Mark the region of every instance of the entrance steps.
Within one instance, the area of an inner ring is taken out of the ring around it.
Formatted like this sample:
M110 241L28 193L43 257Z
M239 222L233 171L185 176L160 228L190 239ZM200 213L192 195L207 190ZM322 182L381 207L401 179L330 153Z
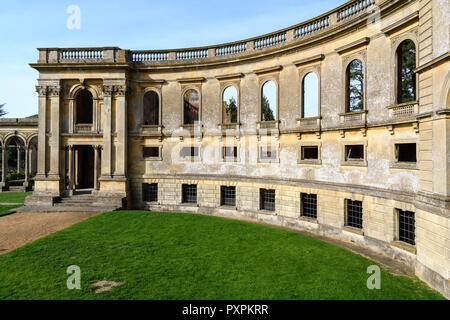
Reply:
M114 211L126 207L124 198L117 196L99 196L86 192L80 192L79 194L43 199L39 199L43 197L33 195L28 197L25 202L25 206L16 210L19 212L105 212Z

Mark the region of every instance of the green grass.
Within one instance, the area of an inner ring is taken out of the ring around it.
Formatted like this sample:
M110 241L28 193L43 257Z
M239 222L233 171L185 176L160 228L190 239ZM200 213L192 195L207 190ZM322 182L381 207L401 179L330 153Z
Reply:
M0 217L4 215L9 215L7 214L11 213L11 210L22 206L23 205L0 205Z
M30 192L0 192L0 203L24 203L26 197L32 193Z
M273 227L215 217L175 213L156 213L137 211L123 211L102 214L15 250L0 257L0 299L264 299L444 299L416 278L394 276L382 269L381 275L381 290L370 290L366 288L367 267L376 263L340 247L300 234ZM81 290L67 290L66 285L66 268L77 264L81 269ZM122 285L104 293L95 294L92 284L100 280L122 282Z

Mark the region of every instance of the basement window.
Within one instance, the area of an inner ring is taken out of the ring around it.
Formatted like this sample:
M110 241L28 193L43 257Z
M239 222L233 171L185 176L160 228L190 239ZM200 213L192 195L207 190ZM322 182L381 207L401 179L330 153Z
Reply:
M158 184L156 183L149 184L147 183L143 183L142 186L142 193L143 201L146 202L157 202L158 200Z
M346 145L345 148L345 161L363 161L364 159L364 146L362 145Z
M197 185L193 184L191 185L187 184L183 184L182 187L182 203L195 204L197 203Z
M198 157L199 155L199 148L197 147L183 147L181 151L181 157L186 158L191 158Z
M260 210L276 211L275 210L275 190L271 189L270 190L266 189L260 189Z
M317 219L317 194L313 194L301 193L301 216L310 218L315 219Z
M160 154L159 149L159 147L143 147L143 157L146 158L158 158Z
M404 242L411 245L415 245L415 213L413 212L397 209L397 214L398 232L397 236L399 241Z
M221 206L236 206L236 187L232 186L221 186Z
M416 143L405 143L403 144L396 144L395 147L395 153L396 161L399 162L417 163Z
M302 146L301 149L301 159L304 160L317 160L319 159L318 146Z
M347 199L345 200L346 204L346 208L345 225L351 227L361 229L363 228L363 221L362 202L360 201L354 201Z

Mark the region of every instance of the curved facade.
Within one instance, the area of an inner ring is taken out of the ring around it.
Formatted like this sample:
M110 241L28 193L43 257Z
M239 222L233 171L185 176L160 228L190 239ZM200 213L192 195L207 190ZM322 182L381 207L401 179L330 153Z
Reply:
M449 233L450 157L450 82L448 2L440 0L392 1L349 1L336 9L298 25L256 38L211 47L149 51L133 51L116 48L39 49L39 61L31 66L39 71L39 153L35 192L27 201L28 205L51 205L56 198L73 194L78 189L90 189L100 198L121 203L125 198L128 207L155 210L176 210L245 218L317 233L359 243L384 254L403 260L415 268L417 275L449 297L450 259Z

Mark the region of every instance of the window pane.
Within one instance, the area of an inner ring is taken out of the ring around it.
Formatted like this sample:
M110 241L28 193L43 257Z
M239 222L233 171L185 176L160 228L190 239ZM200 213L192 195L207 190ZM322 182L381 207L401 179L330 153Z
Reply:
M270 121L277 120L277 90L276 85L274 81L268 81L263 85L262 92L261 121Z
M348 84L347 93L348 104L347 107L347 112L359 111L363 110L364 86L364 81L363 66L361 60L353 60L349 65L347 69L347 86Z
M144 96L144 124L147 125L158 125L159 123L159 98L157 93L153 91L148 91Z
M199 114L200 98L199 93L195 90L188 90L184 95L184 124L195 124L193 123L199 120Z
M318 94L318 77L314 72L310 72L304 77L303 82L303 118L314 117L318 117L318 107L319 101Z
M238 119L237 114L238 116L238 97L236 88L233 86L229 86L224 90L223 97L223 123L237 123Z
M86 89L83 89L77 94L76 99L76 124L93 124L93 97L90 91Z
M398 63L397 67L398 69L398 81L397 85L398 93L398 103L404 103L416 100L416 76L414 70L416 67L416 51L414 42L411 40L404 40L400 45L397 51L397 55Z

